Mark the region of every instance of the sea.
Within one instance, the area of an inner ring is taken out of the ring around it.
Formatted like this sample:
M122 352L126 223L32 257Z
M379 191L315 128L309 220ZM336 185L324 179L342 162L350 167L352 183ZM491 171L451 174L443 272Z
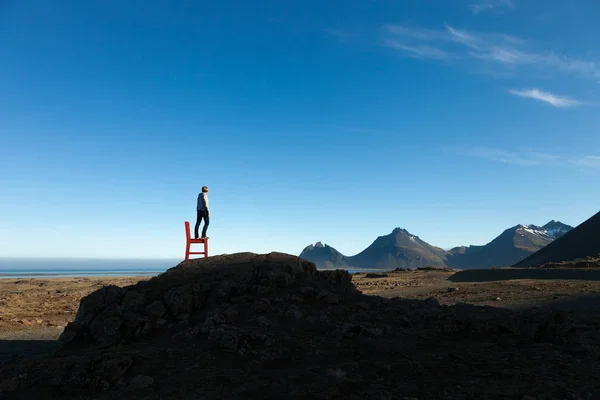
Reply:
M0 279L5 278L16 279L39 278L93 277L126 276L156 276L179 264L183 260L169 259L93 259L71 258L0 258ZM386 270L372 269L359 269L351 268L346 270L351 274L365 272L382 272Z

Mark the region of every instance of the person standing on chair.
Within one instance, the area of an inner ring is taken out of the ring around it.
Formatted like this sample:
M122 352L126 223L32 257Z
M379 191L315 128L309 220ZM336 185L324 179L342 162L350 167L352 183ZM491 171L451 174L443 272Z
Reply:
M198 232L201 221L204 219L204 225L201 238L204 239L209 239L206 235L207 228L209 225L210 216L208 194L208 187L203 185L201 193L199 193L197 201L197 218L195 226L195 239L199 238Z

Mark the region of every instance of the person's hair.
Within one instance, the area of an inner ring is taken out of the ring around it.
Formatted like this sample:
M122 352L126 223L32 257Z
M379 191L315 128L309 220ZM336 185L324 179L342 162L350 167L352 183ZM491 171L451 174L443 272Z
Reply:
M207 192L208 191L208 187L207 186L203 186L202 188L202 192Z

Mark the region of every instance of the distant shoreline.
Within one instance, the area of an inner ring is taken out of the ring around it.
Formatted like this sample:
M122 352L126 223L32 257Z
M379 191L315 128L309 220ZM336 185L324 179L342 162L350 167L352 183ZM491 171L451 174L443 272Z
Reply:
M142 277L148 277L155 276L166 271L154 272L142 272L144 271L129 273L121 271L122 272L108 273L75 273L71 274L67 273L29 273L25 272L19 273L0 273L0 279L51 279L74 278L107 278Z
M149 277L158 275L176 266L184 260L174 259L81 259L75 258L71 259L65 258L12 258L0 257L0 279L64 278L101 277ZM319 271L342 269L347 271L351 274L373 272L388 272L392 269L366 268L356 268L348 266L335 268L318 268Z
M94 277L153 276L163 272L179 264L182 260L170 259L74 259L24 258L20 259L0 258L0 279L12 278L17 279L61 277L67 278L82 277Z
M42 270L38 269L34 270L25 270L13 269L0 272L0 279L40 279L63 278L78 278L131 277L151 277L167 271L171 267L163 269L155 269L125 270L118 269L110 270L88 270L82 269ZM348 271L350 274L374 272L388 272L391 270L377 269L336 268ZM331 269L319 269L319 271L333 271L337 269L333 268Z

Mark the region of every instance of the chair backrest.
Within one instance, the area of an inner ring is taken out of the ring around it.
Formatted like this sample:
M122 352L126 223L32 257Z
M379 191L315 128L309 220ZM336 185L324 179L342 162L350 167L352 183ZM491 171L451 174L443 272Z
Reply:
M189 221L185 221L185 225L186 237L188 241L191 239L190 226L190 225Z

